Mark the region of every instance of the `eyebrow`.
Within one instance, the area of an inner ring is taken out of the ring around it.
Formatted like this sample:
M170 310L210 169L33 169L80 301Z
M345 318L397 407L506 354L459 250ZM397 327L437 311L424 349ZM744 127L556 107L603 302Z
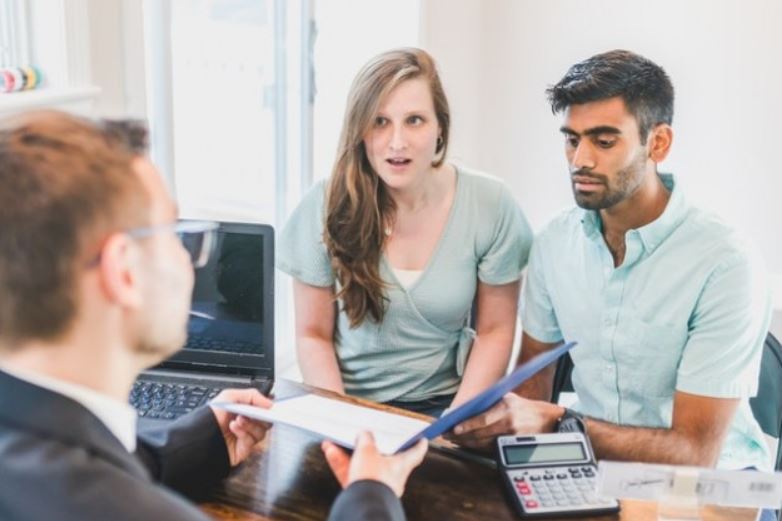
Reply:
M407 117L415 115L421 116L427 114L427 109L414 109L404 113L402 117ZM386 113L382 111L378 111L374 117L388 117ZM432 111L433 114L436 111Z
M560 127L560 132L564 134L575 136L579 136L583 135L588 136L604 135L605 134L618 135L622 133L619 128L605 125L587 129L581 134L570 128L565 126Z

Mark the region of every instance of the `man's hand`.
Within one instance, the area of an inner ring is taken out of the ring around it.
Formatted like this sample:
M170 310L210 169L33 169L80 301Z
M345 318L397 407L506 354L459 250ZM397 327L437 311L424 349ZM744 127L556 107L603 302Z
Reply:
M453 431L445 436L449 440L467 447L482 449L490 449L499 435L549 432L554 430L557 421L565 411L562 407L544 401L532 400L521 397L514 393L507 393L499 403L484 413L468 420L456 426Z
M391 456L385 456L379 453L375 444L373 436L368 432L362 432L358 438L352 458L343 450L327 440L322 443L322 449L333 473L343 488L347 488L351 483L361 480L372 480L379 481L389 486L398 497L402 496L406 482L410 474L423 460L428 448L428 440L422 439L413 447L404 452Z
M264 437L267 430L271 427L269 424L249 419L212 406L213 412L225 440L231 466L235 466L242 462L251 454L252 450ZM270 408L273 403L256 389L225 389L215 397L213 401L229 402L249 405L266 408Z

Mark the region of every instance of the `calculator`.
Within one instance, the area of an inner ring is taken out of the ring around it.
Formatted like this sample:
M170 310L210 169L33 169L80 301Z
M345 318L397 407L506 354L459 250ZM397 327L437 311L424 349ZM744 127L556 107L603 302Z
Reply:
M596 492L596 478L597 468L588 439L583 432L561 432L523 436L500 436L497 440L497 455L498 467L507 492L520 515L525 518L539 518L563 516L592 516L619 512L618 500L599 497Z

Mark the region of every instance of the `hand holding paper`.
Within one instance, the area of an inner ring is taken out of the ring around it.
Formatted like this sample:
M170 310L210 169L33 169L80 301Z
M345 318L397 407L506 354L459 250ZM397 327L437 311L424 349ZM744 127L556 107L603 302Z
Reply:
M384 456L378 451L371 433L365 431L360 433L356 445L356 449L351 457L341 449L331 442L325 440L322 444L322 450L331 469L343 488L347 488L352 482L369 479L382 482L389 486L398 497L402 496L407 479L414 468L421 464L429 446L426 440L420 440L413 448L391 456Z
M311 394L276 401L270 409L263 409L246 405L219 403L211 403L215 407L221 407L234 413L269 422L280 422L310 431L347 448L352 448L360 431L368 430L372 432L381 453L392 454L410 447L423 438L432 439L448 431L458 424L486 410L501 400L503 396L574 347L575 343L568 343L541 354L526 363L485 391L431 423L388 412L381 411Z

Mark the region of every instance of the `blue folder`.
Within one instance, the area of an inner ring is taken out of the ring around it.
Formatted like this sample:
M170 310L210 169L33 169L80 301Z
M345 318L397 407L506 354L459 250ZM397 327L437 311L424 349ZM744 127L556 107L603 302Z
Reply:
M458 424L487 410L501 400L505 394L510 392L545 367L555 361L576 345L576 342L570 342L543 353L530 360L500 380L494 385L463 404L442 416L426 428L412 437L401 446L398 451L402 451L414 445L422 438L432 439L450 430Z

